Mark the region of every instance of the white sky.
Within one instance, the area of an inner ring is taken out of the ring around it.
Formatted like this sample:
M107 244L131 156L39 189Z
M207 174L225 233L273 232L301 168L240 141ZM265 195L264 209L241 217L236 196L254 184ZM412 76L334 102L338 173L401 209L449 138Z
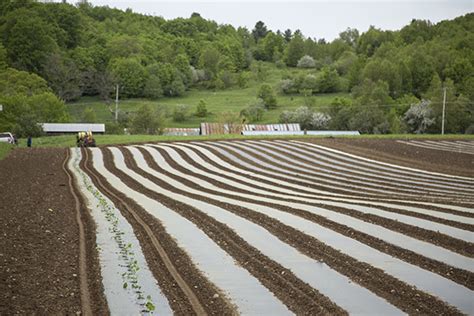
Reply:
M196 0L155 1L151 0L88 0L94 5L105 5L122 9L130 8L135 12L160 16L169 19L180 17L188 17L194 12L200 13L202 17L213 20L221 24L230 24L236 27L243 26L251 30L259 20L263 21L268 29L275 31L279 29L283 31L289 28L293 31L300 29L305 36L320 39L332 40L348 27L355 28L362 32L367 30L371 24L385 30L397 30L410 22L413 18L420 19L427 19L435 23L442 20L451 19L474 11L474 0L418 0L414 1L402 0L395 1L383 0L376 1L338 0L332 1L328 0L284 1L258 0L254 1L248 0L237 1L233 0L208 1ZM67 0L72 3L77 1Z

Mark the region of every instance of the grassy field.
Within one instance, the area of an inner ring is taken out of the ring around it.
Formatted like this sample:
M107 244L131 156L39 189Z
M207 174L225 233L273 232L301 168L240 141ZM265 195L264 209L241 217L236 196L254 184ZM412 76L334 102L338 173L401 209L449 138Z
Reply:
M150 135L96 135L95 138L98 146L152 142L178 141L205 140L218 140L241 139L280 139L315 138L328 137L326 136L244 136L232 134L230 135L192 136L172 136ZM392 134L388 135L371 135L349 136L338 136L336 137L353 138L382 139L439 139L474 140L474 135L425 135L403 134ZM33 138L33 147L75 147L75 135L63 135L61 136L49 136ZM0 143L0 156L6 154L10 149L11 145L3 144ZM26 139L20 139L17 147L26 147Z
M164 97L157 100L139 99L130 99L120 100L119 105L120 111L127 113L132 113L142 105L147 104L154 108L160 106L164 107L171 114L175 106L182 104L188 105L189 109L189 116L187 120L183 122L174 122L171 117L167 117L166 127L198 127L201 122L218 122L218 113L226 111L239 112L255 101L259 87L265 82L271 84L276 92L278 91L278 82L286 75L290 74L295 75L301 73L308 73L312 70L293 69L284 68L280 69L265 63L265 67L267 74L263 82L257 82L254 78L249 82L249 86L243 89L238 87L225 90L219 90L215 91L194 89L186 92L184 96L180 97ZM300 95L289 96L287 95L277 95L278 105L276 109L265 112L263 118L259 123L278 123L280 113L285 110L293 110L300 106L309 104L315 108L328 106L337 97L351 97L346 93L337 93L335 94L321 94L306 98ZM109 107L114 111L115 105L113 101L108 105L97 98L83 97L80 101L73 103L67 105L71 117L74 122L81 122L83 111L87 108L91 108L95 111L97 118L97 122L105 123L114 121L114 116ZM196 108L200 100L204 100L207 105L207 109L210 114L203 118L195 116Z
M0 160L1 160L8 155L8 153L16 146L6 143L0 143Z

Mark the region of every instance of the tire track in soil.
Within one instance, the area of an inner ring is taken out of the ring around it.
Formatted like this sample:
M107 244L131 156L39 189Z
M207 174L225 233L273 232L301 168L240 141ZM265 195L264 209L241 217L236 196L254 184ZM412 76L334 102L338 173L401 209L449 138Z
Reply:
M420 240L431 243L444 248L468 257L474 257L474 244L455 238L446 235L438 232L418 227L372 214L368 214L364 213L344 207L333 206L318 202L312 203L304 201L295 200L290 197L286 199L282 199L271 196L267 196L252 192L244 191L230 186L226 186L219 182L209 179L213 183L220 187L234 191L260 196L273 199L279 199L283 201L303 204L323 208L346 215L359 219L368 223L375 224ZM213 171L206 169L190 159L187 155L181 153L182 158L192 165L196 167L200 166L200 169L215 175L224 176ZM297 210L298 213L303 214L309 219L317 215L301 210ZM154 147L166 158L169 163L173 159L164 151ZM472 225L454 223L454 225L462 229L466 227L472 230ZM277 204L272 204L274 208L285 207ZM443 224L449 223L446 220L438 219ZM424 216L414 216L424 219L428 216ZM206 162L213 163L207 157ZM465 270L460 270L463 275ZM204 179L201 175L195 175ZM263 204L263 202L257 201L257 203ZM238 198L244 200L244 198L240 197ZM220 158L223 156L216 155ZM226 177L233 181L230 177ZM294 207L290 209L296 210ZM399 213L403 215L403 211ZM465 277L460 278L465 280ZM224 193L217 193L222 195Z
M120 148L126 159L127 167L168 190L210 203L223 208L256 224L262 226L282 241L291 245L304 254L316 260L324 262L340 273L348 277L355 282L375 293L397 307L408 313L441 313L458 314L459 312L453 307L444 303L437 298L419 290L387 274L380 269L359 261L328 246L314 238L263 214L255 212L245 208L189 193L183 190L177 190L154 176L147 173L139 168L128 150ZM148 152L142 148L139 148L150 167L157 171L193 187L197 187L193 183L171 174L159 167ZM346 226L343 234L354 239L354 231L348 230ZM381 250L392 246L382 242ZM268 203L260 203L265 206L275 207ZM319 221L314 222L327 227ZM199 190L210 191L200 187ZM328 227L338 232L334 227ZM451 267L447 267L450 272ZM238 199L245 201L239 197Z
M79 230L79 269L80 287L81 309L83 314L88 316L93 315L92 311L91 302L91 298L89 288L87 266L87 258L86 243L85 230L81 214L81 203L78 196L77 190L73 183L73 177L68 169L66 165L69 160L70 156L69 150L67 148L65 158L62 165L62 169L66 174L68 178L68 184L69 190L75 201L76 220Z
M110 162L106 168L135 190L152 198L172 209L195 224L225 251L231 255L239 264L255 277L291 310L297 314L307 315L314 314L331 314L344 315L348 313L342 309L325 296L298 278L289 270L262 254L256 249L245 241L236 233L228 227L195 208L162 195L143 186L115 167L112 155L109 150L103 149L104 161ZM127 166L132 168L135 163L126 149L124 155ZM154 178L153 181L168 190L175 192L177 190L158 179Z
M158 255L161 266L169 273L168 278L165 277L155 269L153 269L154 265L150 265L151 270L161 285L165 285L161 289L166 293L172 307L176 313L184 315L193 313L197 315L202 315L213 314L212 309L208 306L204 307L201 302L188 284L184 279L173 262L186 261L185 256L181 256L172 260L165 249L170 249L169 236L168 239L168 245L164 246L158 240L162 240L163 234L159 234L160 239L154 233L151 226L147 224L149 221L142 218L135 209L130 206L132 204L121 196L105 185L106 180L96 172L92 171L93 167L89 158L89 152L86 148L83 152L84 156L83 169L91 178L97 188L117 205L123 206L119 209L125 209L124 215L129 219L134 219L130 222L135 228L138 224L141 228L136 235L141 241L141 245L144 238L151 243L154 253ZM222 300L216 299L217 302L221 301L219 312L228 311L228 304ZM189 267L185 271L181 270L183 274L199 275L194 271L190 271ZM169 290L169 286L174 287L176 284L180 291L173 290ZM188 266L192 266L188 257ZM155 222L155 227L159 225ZM210 292L216 293L215 290ZM183 268L182 264L179 268ZM199 283L202 287L203 283ZM177 292L181 292L180 296Z

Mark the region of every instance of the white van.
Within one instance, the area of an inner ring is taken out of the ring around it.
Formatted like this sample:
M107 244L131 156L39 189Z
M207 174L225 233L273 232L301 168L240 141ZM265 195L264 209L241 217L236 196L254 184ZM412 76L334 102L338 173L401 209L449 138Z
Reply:
M5 142L7 143L14 144L14 139L13 135L9 132L3 132L1 133L0 134L0 142Z

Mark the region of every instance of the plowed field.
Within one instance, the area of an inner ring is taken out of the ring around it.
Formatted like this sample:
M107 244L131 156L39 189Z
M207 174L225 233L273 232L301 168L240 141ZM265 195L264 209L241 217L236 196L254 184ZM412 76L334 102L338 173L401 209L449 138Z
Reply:
M60 194L64 212L54 236L69 232L64 253L57 252L46 242L31 244L35 221L28 218L36 198L38 208L47 208L37 195L23 206L19 195L4 200L9 206L19 202L16 208L2 206L2 224L8 244L0 259L5 290L0 303L0 313L33 312L38 301L34 298L23 309L11 298L24 289L12 281L13 271L30 278L28 270L18 270L16 261L9 259L15 251L8 236L17 236L14 229L22 229L21 221L13 222L11 218L21 215L26 224L20 246L32 253L48 250L61 260L66 256L76 263L63 271L78 276L70 282L77 296L61 308L53 308L53 301L41 300L48 306L38 311L75 311L88 308L96 313L215 314L379 314L474 314L474 166L473 142L412 142L385 140L315 139L307 141L280 140L197 142L182 142L97 148L86 150L70 149L67 172L76 180L68 192L67 175L59 169L65 154L56 152L56 164L49 164L59 188L44 193L46 201ZM42 179L45 173L33 172L29 183L25 178L30 173L23 167L24 176L16 177L7 167L15 168L12 155L28 164L28 157L22 151L16 151L0 164L0 170L11 178L2 180L2 190L13 191L4 184L14 180L14 190L38 180L50 187L55 182ZM86 269L81 271L79 223L84 223ZM34 271L52 272L47 258L45 265L33 261ZM30 291L41 290L44 286L24 285ZM74 195L79 197L79 209L75 212ZM24 261L27 255L19 253L18 257ZM58 278L59 286L67 281ZM53 292L57 303L62 300Z

